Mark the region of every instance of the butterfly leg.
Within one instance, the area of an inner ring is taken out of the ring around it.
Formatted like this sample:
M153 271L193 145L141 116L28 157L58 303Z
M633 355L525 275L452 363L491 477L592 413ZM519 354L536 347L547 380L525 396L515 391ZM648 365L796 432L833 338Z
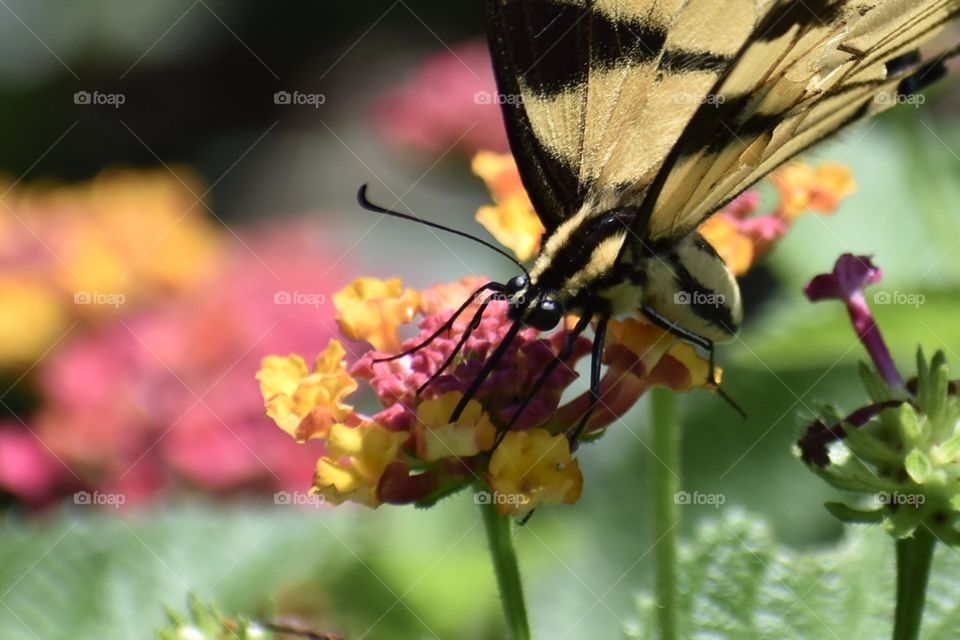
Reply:
M449 319L427 338L415 346L395 355L387 357L375 359L374 363L394 361L417 352L427 346L443 333L449 331L453 326L455 322L476 299L479 295L485 291L491 291L495 293L504 293L505 287L498 283L491 282L483 286L471 294L471 296L453 313Z
M559 353L554 356L541 372L523 401L510 420L507 427L499 433L491 452L495 449L517 421L532 400L541 390L555 369L570 356L579 337L588 327L592 318L589 314L581 317L576 325L567 335L564 344Z
M453 349L442 364L417 390L417 396L421 395L424 390L451 365L456 356L460 353L473 332L479 325L486 310L492 300L488 299L483 302L475 313L464 332Z
M497 347L493 354L488 357L483 367L479 373L474 379L456 406L451 415L450 422L452 423L457 421L465 409L467 404L476 394L482 385L491 373L496 365L510 346L522 327L521 320L515 320Z
M716 379L716 370L714 360L714 342L696 334L692 333L673 323L651 308L644 306L640 310L653 324L683 340L707 351L709 355L709 373L708 382L725 401L744 418L747 418L747 414L720 386Z
M568 434L571 451L575 451L577 447L579 438L588 425L590 418L600 401L600 385L603 353L609 316L602 316L598 322L595 332L591 356L590 397L590 402L586 411L572 430Z

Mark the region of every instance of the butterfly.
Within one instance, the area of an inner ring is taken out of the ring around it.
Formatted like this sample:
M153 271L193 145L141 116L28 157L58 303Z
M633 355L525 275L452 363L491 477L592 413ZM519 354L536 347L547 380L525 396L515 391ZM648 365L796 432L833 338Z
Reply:
M960 18L959 0L486 0L489 42L509 141L523 184L546 231L533 267L505 283L490 283L481 288L509 301L510 329L467 390L450 419L455 422L523 326L552 331L568 313L579 317L556 356L543 370L513 421L557 366L569 357L579 336L594 325L589 409L567 436L575 444L598 402L602 352L609 319L638 311L651 322L710 353L712 378L713 345L734 339L743 317L738 283L722 259L696 229L707 218L781 164L843 128L902 102L946 74L946 60L958 54L957 47L924 56L919 48ZM481 304L468 328L479 322L489 301ZM464 337L438 373L446 368L466 341ZM466 302L441 330L448 329L467 306ZM376 209L361 190L361 202Z

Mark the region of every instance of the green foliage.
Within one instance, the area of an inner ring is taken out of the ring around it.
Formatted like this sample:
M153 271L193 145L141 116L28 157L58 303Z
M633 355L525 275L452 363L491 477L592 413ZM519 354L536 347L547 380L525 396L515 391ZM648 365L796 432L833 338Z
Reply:
M680 568L683 591L680 603L681 637L696 640L801 640L839 638L846 640L873 640L889 636L893 618L894 578L894 543L877 527L849 528L844 543L825 551L799 553L778 545L763 521L734 511L721 518L703 523L692 542L681 550ZM922 637L926 640L950 640L960 632L960 557L941 545L935 558ZM649 594L639 595L637 623L625 633L631 639L653 639L654 602Z
M949 371L944 353L938 351L929 362L920 350L917 355L917 384L916 399L885 410L861 426L843 424L844 439L829 446L829 464L823 467L811 462L810 469L837 489L855 492L874 502L874 508L866 511L859 505L844 507L834 504L828 507L833 515L850 524L880 518L888 531L897 538L909 537L918 526L929 529L936 538L948 544L960 544L960 509L960 462L956 455L956 441L960 435L960 398L949 393ZM866 387L873 399L885 399L874 374L862 367L861 372Z

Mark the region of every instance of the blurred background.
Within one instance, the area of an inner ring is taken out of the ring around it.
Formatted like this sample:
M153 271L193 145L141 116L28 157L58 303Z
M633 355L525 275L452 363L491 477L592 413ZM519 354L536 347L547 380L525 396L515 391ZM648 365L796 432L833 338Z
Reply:
M234 614L293 617L358 638L497 638L499 605L479 520L469 495L459 495L426 512L407 507L314 509L275 504L276 491L306 491L317 451L294 443L265 417L254 374L263 355L296 352L312 357L337 333L329 297L357 275L400 276L417 287L474 274L509 278L509 264L471 244L359 211L353 198L365 181L375 201L484 235L473 214L491 198L468 164L475 151L507 149L497 107L474 97L493 90L479 4L424 1L325 3L237 0L91 0L81 3L0 0L0 401L0 636L7 638L146 638L194 592ZM847 251L872 254L886 274L874 310L904 372L911 372L915 348L943 349L960 364L960 86L953 77L932 90L921 105L906 105L817 149L810 158L849 164L859 188L834 217L803 217L783 244L743 281L748 319L740 340L720 350L727 391L749 410L746 422L708 393L683 397L685 489L724 496L726 508L741 508L769 522L784 544L809 549L838 539L842 531L821 506L830 492L792 457L791 448L817 401L852 409L864 403L855 370L862 355L840 305L809 306L800 293L805 282ZM634 595L649 586L650 512L643 498L652 461L647 446L646 404L641 402L621 428L581 452L585 494L576 505L540 510L518 538L537 637L615 637L630 621ZM711 506L685 506L685 530L717 512Z

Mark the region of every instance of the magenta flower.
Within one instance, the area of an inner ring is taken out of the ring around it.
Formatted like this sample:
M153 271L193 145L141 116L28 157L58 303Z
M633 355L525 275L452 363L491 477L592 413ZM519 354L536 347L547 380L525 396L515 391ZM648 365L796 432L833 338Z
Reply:
M904 392L904 385L864 296L864 288L880 281L882 277L880 269L873 264L870 256L855 256L851 254L844 254L837 261L832 273L817 275L805 288L805 295L813 302L828 300L840 300L845 304L857 335L871 357L878 371L895 392Z

